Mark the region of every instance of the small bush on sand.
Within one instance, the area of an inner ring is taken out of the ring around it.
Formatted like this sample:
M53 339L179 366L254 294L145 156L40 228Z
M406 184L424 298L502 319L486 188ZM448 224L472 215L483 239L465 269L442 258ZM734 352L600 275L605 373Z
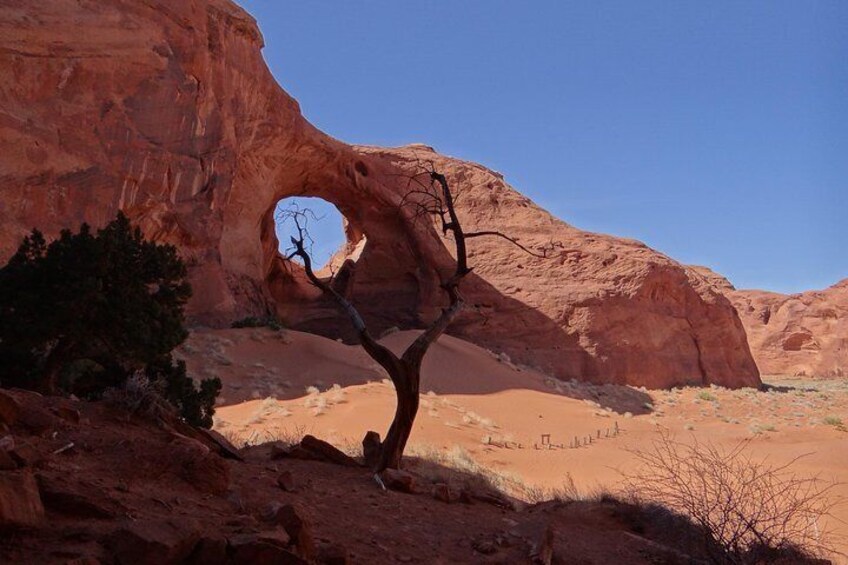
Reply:
M841 418L834 416L826 416L823 420L823 424L838 427L844 427L843 421Z
M710 402L714 402L718 400L716 396L710 392L706 390L702 390L697 394L697 398L704 401Z
M328 407L328 402L326 397L321 395L311 395L306 398L304 402L304 407L311 409L314 416L319 416L324 414Z
M765 432L773 432L777 431L776 427L772 424L768 423L755 423L750 426L751 433L755 435L759 435Z
M333 404L341 404L346 402L346 393L344 389L338 384L333 384L331 388L328 392L330 401Z
M521 498L532 504L540 503L549 501L570 502L584 500L595 499L602 495L587 495L581 492L576 485L571 474L566 472L561 481L560 486L551 488L523 485L520 494Z
M458 445L446 450L427 445L412 444L408 449L410 457L407 463L407 469L432 482L440 482L459 488L479 492L491 492L527 501L540 499L550 499L554 493L564 493L567 489L567 484L561 489L542 489L528 485L517 475L491 469L478 463L469 451ZM565 478L570 480L570 475Z
M284 406L274 397L265 397L259 404L252 418L246 423L251 424L259 423L267 418L274 418L287 417L291 415L291 411Z
M415 444L408 447L409 460L407 464L408 468L420 476L435 482L443 482L449 485L477 490L495 490L514 493L520 484L523 488L523 482L509 475L494 471L478 464L466 449L457 444L448 450L438 449L432 446Z

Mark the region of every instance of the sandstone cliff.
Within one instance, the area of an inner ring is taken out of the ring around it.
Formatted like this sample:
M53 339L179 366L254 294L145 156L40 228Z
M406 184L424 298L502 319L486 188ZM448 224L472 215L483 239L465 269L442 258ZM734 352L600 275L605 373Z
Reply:
M848 278L824 290L799 293L789 295L759 290L738 290L726 279L702 267L694 267L698 272L704 274L718 290L727 296L737 309L747 333L751 349L760 371L765 374L782 374L827 377L842 377L848 374Z
M357 248L358 259L347 291L375 327L416 327L432 318L443 304L438 281L451 262L449 248L434 228L398 206L421 159L432 160L462 195L458 207L469 229L495 227L534 247L555 240L563 245L548 259L530 257L503 240L474 240L470 254L475 270L463 290L471 307L450 331L558 376L655 386L708 383L752 387L760 383L741 322L729 301L702 277L640 243L581 231L557 220L506 184L501 176L475 164L444 157L423 146L388 149L348 146L316 130L301 116L297 103L276 84L261 56L263 40L253 19L229 0L112 0L97 2L22 0L0 12L0 156L0 260L6 260L26 232L36 225L49 235L84 221L100 226L122 208L152 237L177 245L189 264L195 293L189 313L196 322L215 325L273 308L290 326L345 336L345 326L331 306L303 281L302 273L277 255L272 213L277 200L292 195L319 196L335 204L347 219L348 251Z

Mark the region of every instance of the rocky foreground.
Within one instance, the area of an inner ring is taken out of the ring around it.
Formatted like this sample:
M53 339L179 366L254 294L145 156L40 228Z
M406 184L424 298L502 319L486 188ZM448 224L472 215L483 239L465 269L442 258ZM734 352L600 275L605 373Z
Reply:
M500 494L478 478L412 464L415 474L396 472L383 477L390 490L382 490L360 464L322 441L309 437L293 447L277 442L237 451L219 436L189 428L165 416L153 417L150 412L128 415L126 406L48 398L18 390L0 390L0 563L81 564L170 563L470 563L698 563L701 556L698 533L675 518L606 499L589 502L550 502L529 506Z

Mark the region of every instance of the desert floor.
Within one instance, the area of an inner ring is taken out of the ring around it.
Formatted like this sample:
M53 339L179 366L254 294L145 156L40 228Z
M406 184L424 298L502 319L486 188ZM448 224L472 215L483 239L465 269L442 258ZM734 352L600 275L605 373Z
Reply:
M455 338L444 337L429 351L424 363L421 407L407 453L435 459L462 468L477 468L497 478L506 490L543 491L575 486L583 495L620 489L621 474L636 466L633 450L646 449L665 430L679 441L708 443L728 449L747 439L751 455L778 464L800 457L792 466L797 475L813 475L840 483L832 495L848 497L848 434L842 422L848 422L848 382L787 377L763 377L771 387L765 392L752 389L692 388L658 390L557 381L526 367L515 367L509 359ZM395 404L393 388L381 369L356 346L350 346L310 334L261 328L195 331L180 352L195 377L219 376L224 383L214 428L241 445L281 439L294 440L309 432L353 453L359 451L361 440L368 429L386 433ZM838 550L848 553L848 503L837 507L828 525L837 534ZM416 332L397 332L382 341L397 351L415 337Z

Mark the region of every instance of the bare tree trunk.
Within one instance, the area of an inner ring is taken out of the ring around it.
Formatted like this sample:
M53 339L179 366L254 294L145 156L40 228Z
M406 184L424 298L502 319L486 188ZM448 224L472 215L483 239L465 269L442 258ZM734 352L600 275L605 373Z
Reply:
M387 468L399 468L419 407L419 394L420 372L411 367L404 367L403 373L398 380L394 380L397 401L394 418L384 441L381 446L380 456L374 468L374 472L379 472Z
M313 272L311 258L304 245L307 236L304 213L300 211L291 212L286 219L293 219L298 230L299 237L290 238L295 250L288 257L298 256L303 260L305 271L311 283L333 298L342 311L347 315L359 336L361 345L369 355L385 369L393 383L397 399L395 415L384 441L379 444L379 456L372 461L374 472L380 472L388 468L399 468L419 408L420 376L422 361L429 348L444 332L461 309L463 304L458 288L461 281L471 270L467 264L466 238L493 236L505 238L528 253L536 255L516 240L496 231L475 232L466 234L463 230L455 210L454 199L445 176L432 169L425 173L429 178L429 186L422 191L416 190L411 192L423 197L428 201L415 203L421 211L440 218L443 235L452 234L456 251L456 265L454 273L442 283L442 287L449 298L450 304L404 352L400 358L372 337L358 311L341 293L336 286L318 278ZM366 437L369 453L377 447L377 435L370 432Z

